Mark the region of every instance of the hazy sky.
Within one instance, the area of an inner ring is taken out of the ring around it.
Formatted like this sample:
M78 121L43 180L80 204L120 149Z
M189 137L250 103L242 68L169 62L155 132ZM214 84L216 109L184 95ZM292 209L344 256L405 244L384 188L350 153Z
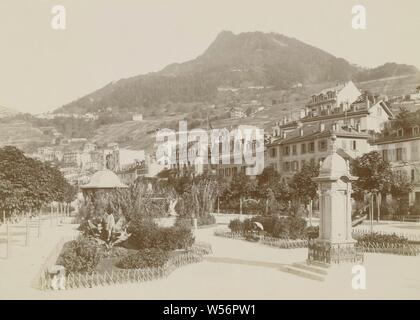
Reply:
M0 105L31 113L38 113L56 108L103 86L113 80L158 70L170 63L190 60L203 52L221 30L230 30L236 33L251 31L275 32L290 36L363 66L376 66L390 61L415 65L420 69L420 0L414 0L239 0L6 0L0 0ZM353 30L351 26L351 7L362 3L367 9L367 30ZM67 30L51 29L51 8L55 5L63 5L66 9Z

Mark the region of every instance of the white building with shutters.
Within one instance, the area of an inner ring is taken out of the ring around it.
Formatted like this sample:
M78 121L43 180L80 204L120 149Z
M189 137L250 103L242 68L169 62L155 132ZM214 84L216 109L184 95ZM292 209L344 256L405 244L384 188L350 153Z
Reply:
M383 159L389 161L393 169L394 170L406 173L413 185L413 190L409 196L409 204L420 204L420 135L419 126L416 125L411 128L405 129L406 133L402 128L397 130L396 134L375 140L371 145L382 155Z

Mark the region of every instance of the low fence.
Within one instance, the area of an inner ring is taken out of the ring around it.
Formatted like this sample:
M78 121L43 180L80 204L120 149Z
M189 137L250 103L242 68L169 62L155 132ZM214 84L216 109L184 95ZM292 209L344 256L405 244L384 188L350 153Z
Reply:
M65 289L73 289L90 288L98 286L104 286L131 283L140 283L165 278L176 269L185 265L200 262L203 260L203 256L192 253L186 253L179 256L172 258L162 267L142 269L132 269L114 270L110 272L102 272L104 273L95 272L91 274L70 274L66 276L65 283ZM44 290L49 288L49 283L47 280L46 287L44 284Z
M144 282L167 277L171 273L176 269L185 265L203 261L203 256L211 253L212 249L209 244L200 242L195 244L185 253L169 259L162 267L141 269L124 269L101 272L85 273L71 273L66 275L64 279L65 289L71 289L90 288L98 286L103 286L130 283ZM44 264L38 277L36 287L41 290L51 290L51 278L49 274L49 268L55 264L63 246L66 242L72 240L66 238L59 242Z
M308 241L303 239L294 240L288 239L281 239L269 237L262 237L260 241L260 243L274 247L286 249L304 248L308 246Z
M302 239L296 239L298 240L290 239L285 239L277 238L266 236L260 236L259 240L258 242L262 244L267 245L274 247L286 249L302 248L307 247L309 241ZM238 233L233 233L227 230L217 229L214 231L214 235L229 238L231 239L246 240L246 235Z
M375 243L359 243L355 246L365 253L380 253L393 254L411 256L416 256L420 254L420 246L417 245L403 244Z
M420 234L411 234L401 233L391 232L377 231L373 231L373 233L383 235L394 235L408 239L409 242L416 243L420 243ZM371 230L369 229L354 229L352 234L354 239L356 239L356 240L362 236L372 234Z

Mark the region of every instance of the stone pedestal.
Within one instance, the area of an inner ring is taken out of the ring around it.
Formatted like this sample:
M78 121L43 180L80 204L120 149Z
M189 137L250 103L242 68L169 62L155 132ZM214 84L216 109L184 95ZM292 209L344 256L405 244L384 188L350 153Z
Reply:
M319 189L319 204L320 210L319 237L315 240L310 241L308 247L308 260L329 263L354 262L362 260L363 256L358 252L355 246L356 241L352 238L351 203L351 196L352 190L351 181L357 179L350 175L348 163L333 149L332 153L324 161L321 166L319 176L313 179L318 183Z

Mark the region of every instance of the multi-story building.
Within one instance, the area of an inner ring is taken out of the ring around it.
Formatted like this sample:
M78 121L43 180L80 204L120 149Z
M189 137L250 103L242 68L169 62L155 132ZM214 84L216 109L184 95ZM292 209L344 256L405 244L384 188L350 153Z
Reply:
M327 124L337 123L341 126L351 126L357 128L362 132L379 132L383 129L386 122L393 118L393 114L387 103L376 96L373 96L366 93L362 94L351 81L334 87L322 90L319 94L313 95L310 102L301 111L300 119L288 122L284 120L276 124L273 128L273 135L280 135L284 131L293 131L301 125L318 124L322 123Z
M352 159L362 155L370 151L370 146L368 141L371 136L349 126L341 126L337 123L329 124L320 123L310 125L302 126L292 131L284 132L282 136L273 141L266 146L265 166L272 166L286 179L290 177L302 168L306 164L311 163L315 164L321 162L331 152L332 142L334 141L340 155L347 159Z
M63 160L64 166L69 167L80 167L81 163L81 152L79 151L68 151L63 153Z
M123 183L129 185L136 181L138 177L142 176L146 176L148 173L148 169L145 161L140 161L142 162L137 162L130 165L126 165L121 168L121 170L117 171L117 175Z
M51 161L55 160L55 153L53 148L51 147L41 147L37 149L37 158L38 158L43 161Z
M245 112L242 108L236 107L232 107L229 112L230 112L230 118L233 119L238 119L247 117L246 113Z
M409 204L420 204L420 130L418 125L415 125L410 128L403 129L403 128L398 129L393 134L375 139L372 144L381 155L383 159L389 161L393 170L397 171L404 172L411 181L413 185L413 190L409 195Z
M218 175L230 179L236 174L242 172L246 173L247 168L251 168L257 165L263 166L263 164L257 162L256 157L257 143L256 139L251 138L249 142L244 139L235 139L235 133L238 132L234 130L229 133L229 139L215 143L213 145L209 138L207 146L196 141L190 141L185 145L178 145L172 150L173 154L169 158L171 165L171 169L177 170L180 175L192 176L202 174ZM207 161L201 160L200 155L205 152L199 148L207 148ZM238 126L237 130L244 132L247 128L253 130L247 126ZM244 152L249 152L251 158L247 163L244 156ZM218 162L211 156L219 154ZM235 159L241 159L241 161L235 161ZM211 136L210 131L208 136Z

